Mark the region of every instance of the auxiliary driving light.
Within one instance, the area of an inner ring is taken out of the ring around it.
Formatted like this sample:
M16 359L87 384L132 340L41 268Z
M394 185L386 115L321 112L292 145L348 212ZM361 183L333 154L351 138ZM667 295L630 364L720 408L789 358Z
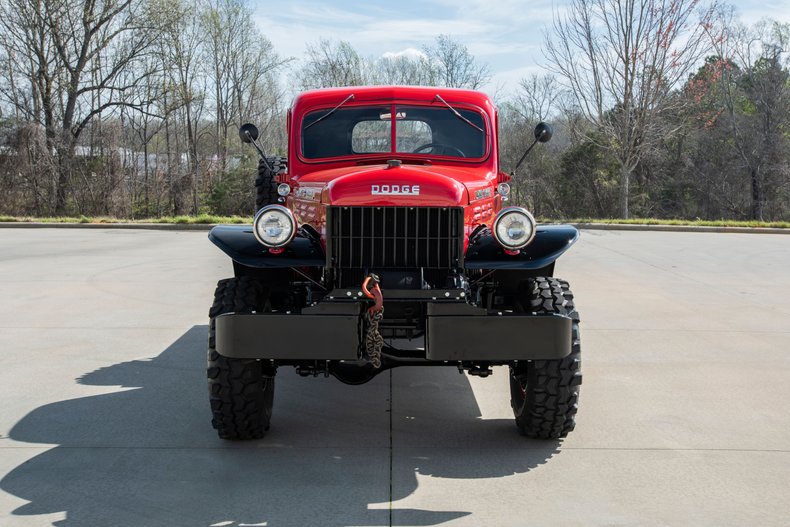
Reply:
M512 250L520 249L528 245L533 239L536 232L534 219L528 211L520 207L509 207L501 210L494 221L493 230L494 237L505 249Z
M285 197L290 193L291 189L290 185L287 183L282 183L278 185L277 190L278 195L282 197Z
M507 200L511 191L511 188L509 184L504 182L498 184L497 189L498 193L502 196L503 200Z
M270 248L276 248L284 246L292 240L296 232L296 222L294 217L290 210L283 206L279 205L267 205L260 210L256 215L253 224L253 231L256 238L263 245Z

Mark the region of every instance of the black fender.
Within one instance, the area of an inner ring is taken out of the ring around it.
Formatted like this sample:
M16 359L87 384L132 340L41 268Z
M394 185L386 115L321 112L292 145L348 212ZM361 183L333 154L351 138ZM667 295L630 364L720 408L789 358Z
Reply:
M473 237L467 250L464 264L467 269L515 269L534 270L543 268L553 263L579 239L579 231L571 225L539 225L537 229L535 239L527 246L514 255L506 254L502 247L487 229Z
M269 249L260 244L255 237L251 225L218 225L211 229L208 235L210 240L226 254L236 262L245 266L255 268L321 267L325 265L325 255L319 243L299 232L290 243L284 247L284 251L279 254L272 254Z

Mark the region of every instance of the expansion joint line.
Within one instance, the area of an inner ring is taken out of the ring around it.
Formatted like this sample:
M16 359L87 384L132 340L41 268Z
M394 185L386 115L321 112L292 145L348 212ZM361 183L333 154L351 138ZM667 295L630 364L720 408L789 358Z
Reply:
M389 526L392 527L393 515L393 507L392 503L393 499L393 387L393 377L392 368L389 371Z

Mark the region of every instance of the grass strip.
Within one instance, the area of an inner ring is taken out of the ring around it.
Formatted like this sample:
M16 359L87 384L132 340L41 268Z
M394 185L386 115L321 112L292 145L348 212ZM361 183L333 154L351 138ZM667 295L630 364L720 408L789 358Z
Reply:
M74 217L31 217L0 215L0 222L25 222L48 223L89 223L96 224L133 223L178 224L248 224L252 222L252 217L234 216L223 216L204 214L196 216L185 215L135 219L108 217L88 217L84 216Z
M135 219L108 217L65 216L49 217L35 217L0 215L0 222L72 223L92 223L96 224L129 223L184 224L249 224L253 221L251 216L224 216L205 214L195 216L185 215ZM628 219L610 218L569 218L565 219L547 218L539 218L540 223L573 223L643 225L709 226L714 227L780 228L790 228L790 222L784 221L722 220L635 218Z
M632 218L628 219L610 218L606 219L596 218L574 218L558 220L556 219L541 218L540 222L554 223L595 224L650 225L691 226L728 227L765 228L790 228L790 222L782 221L731 220L671 219L643 218Z

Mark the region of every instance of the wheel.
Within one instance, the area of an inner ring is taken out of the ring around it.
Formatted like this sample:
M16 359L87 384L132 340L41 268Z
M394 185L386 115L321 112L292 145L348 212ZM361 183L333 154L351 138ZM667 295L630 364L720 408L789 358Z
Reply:
M274 156L266 158L272 170L270 170L263 161L259 159L257 176L255 181L256 199L255 208L256 212L266 205L278 203L278 199L277 188L278 184L276 180L277 175L286 170L287 166L287 161L285 157Z
M573 295L567 282L555 278L539 277L526 281L527 289L521 300L524 311L540 313L558 313L572 318L572 340L570 354L562 359L521 362L510 367L511 406L514 412L516 425L520 432L530 438L553 439L564 437L574 429L578 403L579 387L582 381L579 324L579 316L574 306Z
M260 360L228 358L220 355L215 349L215 317L224 313L249 313L266 305L268 292L260 282L248 277L220 280L216 288L214 302L209 312L210 322L209 326L208 361L207 373L210 404L213 418L212 424L221 439L257 439L263 437L265 431L269 429L273 403L274 385L274 370L270 366L265 367Z
M427 143L418 147L411 152L414 153L418 153L424 150L430 149L438 155L453 155L452 152L456 153L460 157L466 157L463 151L454 146L441 143ZM439 153L440 151L447 152L451 152L451 154Z

